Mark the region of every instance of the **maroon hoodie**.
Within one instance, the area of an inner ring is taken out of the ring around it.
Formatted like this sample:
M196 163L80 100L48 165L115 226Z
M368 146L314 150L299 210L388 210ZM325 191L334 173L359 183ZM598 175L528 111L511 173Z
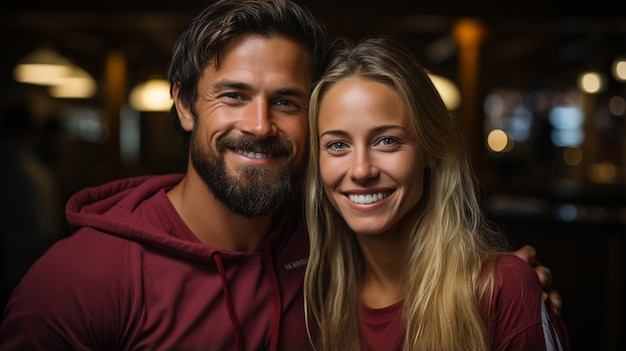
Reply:
M308 243L300 206L288 206L281 216L276 216L271 230L254 252L248 253L223 250L201 243L178 215L165 193L181 180L182 174L131 178L80 191L69 200L66 211L72 234L54 245L36 262L17 287L5 309L5 316L0 331L0 350L306 350L310 348L304 325L302 286L308 251Z

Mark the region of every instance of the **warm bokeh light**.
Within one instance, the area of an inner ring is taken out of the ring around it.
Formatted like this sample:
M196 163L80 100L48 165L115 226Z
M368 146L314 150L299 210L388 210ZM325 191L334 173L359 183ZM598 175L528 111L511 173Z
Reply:
M70 68L66 66L50 64L22 64L15 67L13 72L15 80L19 82L38 85L49 85L54 81L67 74L70 72Z
M568 147L563 150L563 159L566 164L570 166L575 166L579 165L582 161L583 157L583 153L581 149L577 147Z
M613 62L612 71L614 78L619 81L626 82L626 58L622 57L617 59Z
M610 99L609 104L609 109L611 113L612 114L616 116L623 116L626 112L626 102L624 98L620 96L614 96Z
M95 80L85 71L77 66L73 66L69 73L67 74L56 78L55 80L51 81L52 85L48 89L50 95L57 98L89 98L94 96L97 88Z
M95 93L96 89L96 85L92 79L81 77L72 77L74 78L67 77L69 78L64 78L64 82L62 84L56 85L49 87L49 94L54 97L59 98L88 98L92 97Z
M73 64L69 60L62 56L52 49L43 48L33 51L20 60L13 70L13 75L15 80L22 83L41 85L52 85L60 77L67 75L71 73Z
M459 44L463 46L468 46L473 47L481 43L486 33L484 26L481 22L475 19L471 18L462 18L455 23L453 30L453 34Z
M602 74L595 72L585 72L580 75L578 79L578 87L584 92L590 94L597 94L601 92L606 88L605 85L606 85L605 80Z
M48 91L51 96L58 98L90 98L96 93L96 83L90 74L53 50L45 48L34 51L23 58L15 67L13 71L14 78L17 82L39 85L49 86Z
M129 101L132 108L138 111L169 111L173 103L170 94L170 89L169 82L163 79L158 78L154 78L137 85L133 88L130 94Z
M432 74L428 74L431 80L441 96L448 110L451 111L456 110L460 105L461 101L461 97L460 92L456 85L450 80L444 77Z
M589 177L591 181L598 183L611 183L615 182L617 175L617 167L612 162L608 161L603 162L591 165L589 172Z
M488 133L487 140L487 144L490 149L495 152L507 152L511 150L514 143L512 139L508 134L503 131L499 129L495 129Z

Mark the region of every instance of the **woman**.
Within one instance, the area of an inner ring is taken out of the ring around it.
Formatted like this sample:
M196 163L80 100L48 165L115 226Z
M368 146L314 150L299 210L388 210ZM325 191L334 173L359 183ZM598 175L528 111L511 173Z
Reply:
M305 281L306 312L312 341L319 350L537 350L570 348L562 322L541 301L541 286L534 271L520 259L507 253L501 236L487 225L480 208L475 191L476 183L465 149L462 134L426 73L406 48L388 38L369 38L355 45L339 40L330 53L326 71L312 93L310 109L311 148L306 181L306 210L311 246Z

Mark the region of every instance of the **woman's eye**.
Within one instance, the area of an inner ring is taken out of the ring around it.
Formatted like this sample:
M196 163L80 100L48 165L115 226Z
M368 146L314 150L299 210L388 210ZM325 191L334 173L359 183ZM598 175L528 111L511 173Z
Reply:
M384 137L380 139L380 143L384 145L391 145L397 143L397 142L394 138L388 137Z
M339 141L335 141L327 144L327 149L339 150L342 149L346 148L348 146L343 142Z

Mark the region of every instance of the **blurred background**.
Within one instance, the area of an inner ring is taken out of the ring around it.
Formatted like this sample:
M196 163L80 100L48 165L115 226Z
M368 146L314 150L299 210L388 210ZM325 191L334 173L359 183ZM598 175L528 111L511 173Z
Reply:
M626 51L626 17L613 5L596 1L577 5L567 2L462 2L458 0L412 1L300 0L335 33L355 38L380 34L396 36L409 46L429 71L451 111L460 119L481 185L481 196L490 217L509 235L513 249L530 243L538 250L540 262L552 269L554 286L561 294L565 303L562 314L568 326L574 350L626 350L625 266L626 206ZM35 1L5 4L0 15L0 75L2 220L2 305L26 269L53 242L67 235L63 214L65 200L78 189L125 176L183 171L182 144L171 128L169 88L163 81L173 45L183 26L209 1L179 0L84 2L76 0ZM40 64L56 64L56 72L43 74L41 68Z

